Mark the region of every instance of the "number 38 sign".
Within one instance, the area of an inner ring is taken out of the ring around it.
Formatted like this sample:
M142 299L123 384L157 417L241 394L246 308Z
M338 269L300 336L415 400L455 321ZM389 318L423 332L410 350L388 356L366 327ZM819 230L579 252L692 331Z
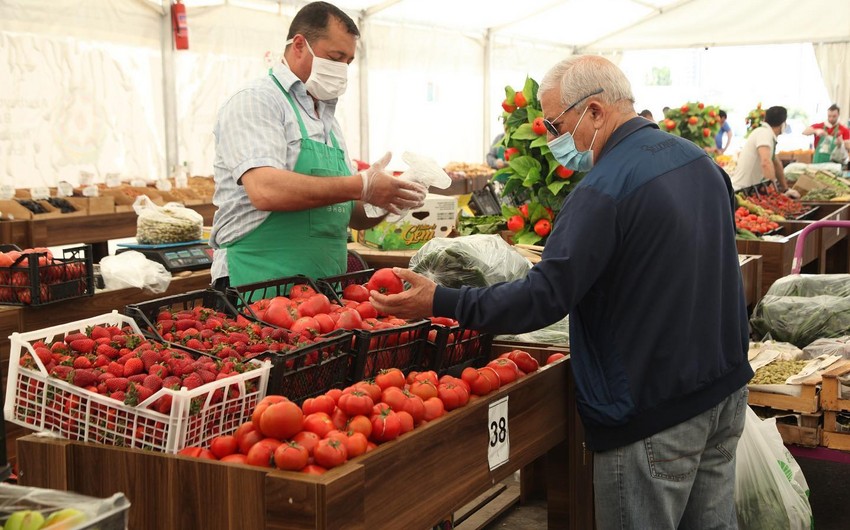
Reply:
M489 408L488 423L488 435L489 439L488 448L488 459L490 471L509 461L510 447L508 424L508 396L505 397L490 404Z

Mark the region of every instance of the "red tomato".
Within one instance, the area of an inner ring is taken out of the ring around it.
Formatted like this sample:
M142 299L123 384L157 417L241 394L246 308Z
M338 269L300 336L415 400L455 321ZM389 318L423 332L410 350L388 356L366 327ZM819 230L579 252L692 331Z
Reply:
M236 453L237 454L232 454L224 457L220 459L221 462L236 463L243 464L247 464L247 460L246 456L242 454Z
M512 147L510 147L505 150L504 155L504 160L509 162L511 158L519 153L520 153L519 149Z
M362 329L362 318L359 312L354 309L345 309L339 313L339 318L336 324L336 329L347 329L351 330L356 329Z
M532 127L533 132L539 136L546 134L547 130L544 124L542 117L538 117L533 120Z
M529 214L528 211L528 204L522 204L519 208L519 210L522 216L527 219Z
M409 392L419 397L424 400L437 396L437 388L429 379L418 381L414 381L410 386Z
M431 421L440 417L445 413L445 408L443 402L437 397L434 397L427 399L423 402L425 409L424 421Z
M346 426L348 431L353 431L363 433L368 439L372 431L372 423L368 417L364 415L358 415L349 419Z
M501 358L489 362L486 366L493 368L497 373L501 384L507 384L516 380L518 375L517 371L518 369L516 364L509 359Z
M292 332L297 333L308 338L313 338L321 333L321 327L318 321L314 318L310 316L305 316L298 319L292 324L290 328Z
M226 435L222 436L218 436L211 441L210 450L217 458L221 459L229 455L235 454L238 449L238 445L236 437L232 435Z
M298 433L291 440L307 450L309 455L312 455L314 449L321 438L319 435L313 432L304 430Z
M544 237L548 235L551 231L551 222L547 219L539 219L534 226L534 232L539 236Z
M318 412L309 415L304 418L303 425L303 429L317 434L320 438L324 438L326 434L335 428L330 416L326 413Z
M285 297L275 297L271 301L262 318L265 322L283 328L289 329L296 320L300 318L299 309L293 305L291 300Z
M388 368L390 369L381 370L375 378L375 383L383 390L391 386L399 388L403 388L405 383L405 378L403 372L397 368Z
M373 410L374 402L368 393L356 389L346 392L345 390L338 401L339 408L349 416L364 415L368 415Z
M178 455L187 456L194 458L217 460L216 456L210 451L206 449L200 447L196 447L187 447L181 450L177 453Z
M398 412L404 410L404 403L406 399L405 392L401 388L393 386L388 387L382 392L381 401L389 406L394 411Z
M485 377L489 381L490 385L490 391L494 391L500 388L502 383L499 376L498 372L494 368L486 366L479 369L478 370L481 375Z
M324 394L334 399L335 404L342 393L342 389L334 388L329 390Z
M564 165L560 165L556 168L555 172L558 177L562 179L569 179L574 173L574 171L563 166Z
M279 445L274 452L273 457L275 465L278 469L287 470L298 471L304 468L307 464L310 455L306 448L293 441L291 441Z
M286 397L278 395L268 395L259 402L252 413L252 421L254 426L258 431L260 428L260 418L266 409L273 404L284 402L289 400Z
M313 288L306 284L300 284L293 286L288 296L293 300L301 298L308 298L316 294L316 292Z
M561 353L554 353L547 357L545 364L548 365L560 359L565 357L565 354Z
M374 380L365 380L354 384L353 387L358 390L365 392L372 398L373 402L380 401L382 391L381 387L376 384Z
M393 271L391 268L383 268L375 271L365 286L368 291L377 291L383 294L396 294L401 293L404 289L402 281Z
M302 425L304 421L304 416L300 407L296 404L288 401L271 405L261 414L259 429L265 436L275 438L279 440L285 440L290 438L297 433L302 430Z
M441 384L438 388L438 397L443 403L446 411L450 411L463 406L467 404L469 400L469 395L465 388L462 386L450 383L448 384Z
M517 107L515 105L511 105L506 98L501 104L504 111L508 113L511 113L515 111Z
M518 215L514 215L508 219L507 224L507 229L513 232L518 232L522 230L525 226L525 222L522 216Z
M392 440L398 437L401 431L401 425L400 420L396 413L388 408L381 408L376 404L377 413L373 415L371 420L372 424L372 428L371 439L377 442L384 442Z
M509 352L507 358L514 362L521 371L527 374L538 370L539 366L538 361L527 352L522 350L514 350Z
M517 107L522 108L526 106L527 104L527 100L523 93L524 92L516 92L514 98L514 103Z
M329 333L329 332L334 330L336 323L329 314L324 313L320 313L313 317L319 325L319 329L321 334Z
M369 290L365 286L357 284L352 284L347 286L343 289L342 296L343 299L358 302L366 302L370 299Z
M362 319L377 318L378 314L377 310L375 309L369 301L365 301L360 303L355 309L360 314Z
M328 297L323 294L314 294L301 303L298 308L302 316L307 316L311 317L321 313L329 313L331 309L331 305Z
M414 419L411 414L405 411L401 411L397 413L397 414L401 427L400 431L400 435L413 430L415 423Z
M276 450L271 445L262 443L255 443L249 450L246 456L246 463L250 465L264 467L272 467L274 460L274 454Z
M338 440L332 439L321 439L314 451L314 458L317 464L327 469L333 468L342 464L347 460L347 450L345 445Z
M323 412L327 414L331 414L336 406L335 400L331 397L325 394L326 395L321 395L314 398L309 398L304 401L302 405L303 413L307 415L317 412Z
M368 447L368 441L367 436L360 432L354 431L349 431L345 433L345 438L344 442L346 446L348 457L350 459L365 453Z
M424 419L425 413L425 409L423 399L405 390L401 391L405 397L405 399L402 404L402 411L406 412L411 415L414 425L418 425Z

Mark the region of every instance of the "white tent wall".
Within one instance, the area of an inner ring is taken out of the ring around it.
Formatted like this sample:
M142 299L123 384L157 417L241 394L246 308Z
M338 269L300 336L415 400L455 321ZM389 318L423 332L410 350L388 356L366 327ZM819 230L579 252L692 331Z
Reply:
M80 170L99 174L114 171L136 176L156 175L162 171L164 156L164 126L162 106L159 14L141 2L122 0L93 0L85 2L66 0L6 0L0 4L0 109L0 183L20 187L54 185L61 180L77 183Z
M814 47L815 54L829 95L832 101L838 104L841 110L841 116L845 121L850 114L850 41L841 43L827 43L819 44Z

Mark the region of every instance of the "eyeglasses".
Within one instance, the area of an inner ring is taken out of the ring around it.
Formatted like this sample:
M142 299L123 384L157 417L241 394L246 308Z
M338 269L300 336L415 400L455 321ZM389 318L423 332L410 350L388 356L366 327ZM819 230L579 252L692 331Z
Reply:
M601 94L604 90L603 88L600 88L595 91L581 98L568 107L552 121L547 119L543 119L543 123L548 132L552 135L556 137L561 134L558 130L555 124L565 113L572 109L581 102L586 99L595 95Z

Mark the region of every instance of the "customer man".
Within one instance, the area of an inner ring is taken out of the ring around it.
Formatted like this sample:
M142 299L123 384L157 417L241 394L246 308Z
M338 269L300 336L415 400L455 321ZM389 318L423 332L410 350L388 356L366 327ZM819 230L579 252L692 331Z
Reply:
M815 135L814 140L814 152L813 163L819 163L830 162L830 156L839 138L844 142L847 149L850 149L850 129L839 123L840 108L835 103L828 108L827 115L827 122L816 123L802 130L804 135Z
M597 529L735 528L734 488L735 450L743 428L747 381L753 376L747 360L748 337L747 318L736 248L732 190L727 176L695 144L660 131L657 125L635 115L630 82L614 64L602 57L582 55L563 60L547 73L538 90L553 155L564 167L587 173L566 200L540 260L523 280L481 288L446 289L408 270L396 270L412 287L392 297L371 292L374 307L401 317L440 315L458 318L463 326L496 333L528 332L553 323L569 313L572 360L579 409L594 456L594 485Z
M731 128L727 121L727 113L723 110L719 110L718 115L718 120L720 127L715 137L716 151L721 154L727 150L731 142L733 134ZM726 136L726 142L722 141Z
M351 168L340 126L334 116L337 100L346 89L348 65L353 61L359 30L347 14L327 2L313 2L303 7L292 19L282 63L231 97L220 110L215 128L216 145L214 202L217 206L210 242L215 249L212 276L217 286L246 284L301 273L316 278L346 272L347 226L363 229L376 225L380 218L366 218L362 203L369 203L393 212L422 205L426 192L425 187L398 179L384 172L389 154L358 175Z
M787 189L783 166L775 155L778 136L784 131L787 115L786 108L779 106L775 106L767 109L764 120L761 125L751 132L739 154L735 172L732 178L733 189L737 190L758 184L764 180L775 182L781 192Z

